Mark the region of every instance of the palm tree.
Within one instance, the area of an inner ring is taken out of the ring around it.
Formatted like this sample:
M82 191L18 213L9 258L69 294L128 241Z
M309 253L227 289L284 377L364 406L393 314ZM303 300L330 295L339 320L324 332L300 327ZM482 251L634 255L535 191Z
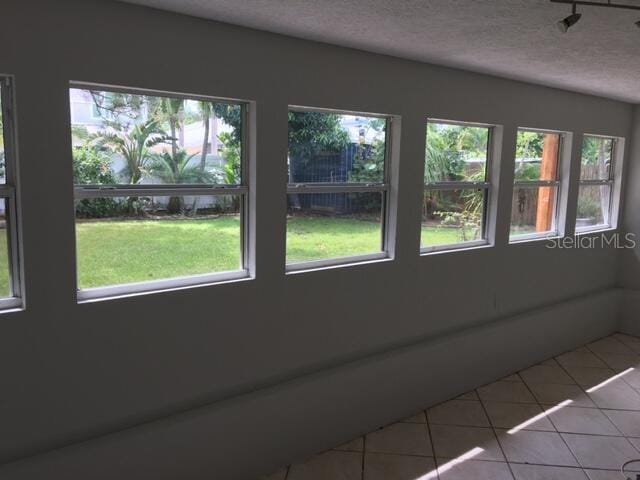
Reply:
M145 172L146 166L152 155L150 148L156 145L167 142L172 139L161 129L158 122L153 120L150 120L143 123L135 125L130 131L126 131L123 126L113 125L113 131L101 131L94 135L94 140L97 145L101 147L106 147L121 155L125 161L125 166L122 172L127 179L128 183L134 185L139 183Z
M200 112L202 116L202 120L204 129L202 147L200 157L200 170L204 173L206 169L206 161L208 152L210 131L211 115L214 110L213 103L205 101L198 102ZM196 206L199 198L194 196L191 209L195 216L196 211Z
M210 130L210 122L212 110L212 103L205 101L200 101L199 104L200 111L202 115L202 119L204 130L202 147L200 161L200 168L204 173L206 166L206 159L208 151Z
M447 151L439 145L435 145L431 142L427 142L426 149L425 182L434 182L450 180L451 170L451 158Z
M162 97L154 112L154 116L158 122L168 122L169 126L169 131L171 138L171 144L172 154L175 158L179 147L178 142L178 134L182 136L184 115L184 100L180 98L176 98Z
M186 184L213 183L214 179L212 174L203 170L198 166L189 164L196 154L188 155L187 151L183 149L177 149L175 156L166 151L160 154L153 155L149 170L149 175L153 176L165 184ZM170 197L167 209L168 213L176 214L183 210L183 202L181 197Z

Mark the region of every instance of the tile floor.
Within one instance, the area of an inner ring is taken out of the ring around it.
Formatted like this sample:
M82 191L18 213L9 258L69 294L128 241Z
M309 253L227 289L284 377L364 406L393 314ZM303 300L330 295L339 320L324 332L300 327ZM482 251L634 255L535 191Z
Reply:
M263 480L613 480L622 480L619 468L623 462L640 457L640 339L622 334L614 334L539 364L416 414L412 417L390 425L267 476ZM640 471L640 461L633 466Z

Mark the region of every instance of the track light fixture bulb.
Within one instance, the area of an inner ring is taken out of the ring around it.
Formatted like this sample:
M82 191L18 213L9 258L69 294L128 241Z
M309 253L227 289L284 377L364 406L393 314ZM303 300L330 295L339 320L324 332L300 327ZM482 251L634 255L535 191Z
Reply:
M574 3L572 7L572 14L561 20L557 22L557 26L561 33L566 33L570 27L574 25L580 20L582 15L576 12L578 6Z

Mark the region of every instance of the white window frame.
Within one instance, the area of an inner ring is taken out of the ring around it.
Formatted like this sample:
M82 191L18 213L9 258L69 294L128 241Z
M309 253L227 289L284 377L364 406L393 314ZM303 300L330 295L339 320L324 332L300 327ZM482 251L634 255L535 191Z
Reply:
M14 77L9 75L0 75L2 112L3 116L3 129L2 133L4 140L5 162L5 183L0 186L0 196L5 202L5 212L7 235L7 248L9 276L9 286L13 295L6 298L0 298L0 310L24 308L23 294L24 288L22 277L22 262L19 223L19 209L17 205L18 172L17 157L17 135L15 122Z
M428 118L424 128L426 134L429 123L478 128L485 128L488 130L487 147L487 155L485 167L485 180L480 182L468 181L448 181L424 182L423 196L426 191L433 190L477 190L482 189L484 192L481 239L464 242L429 246L422 246L422 242L420 242L420 254L427 254L435 252L450 251L486 246L490 244L489 233L489 222L491 195L493 195L491 179L492 178L493 158L493 140L495 133L495 125L482 123L468 122ZM425 152L424 164L426 165L426 150Z
M578 234L610 230L617 228L617 221L613 218L615 210L614 202L615 198L614 193L616 180L617 166L619 162L618 157L618 150L620 146L620 139L617 137L603 135L589 134L584 134L582 138L591 137L612 140L612 145L608 178L595 180L583 180L580 178L582 174L582 150L583 146L581 146L580 159L580 174L578 182L578 195L577 199L579 199L579 189L583 186L598 186L609 185L609 208L608 212L603 212L603 216L606 215L607 221L606 223L577 228L577 215L576 218L575 233Z
M551 187L555 187L554 217L553 215L552 229L546 232L511 235L509 230L509 244L560 237L562 235L560 223L560 209L562 189L562 164L564 156L564 150L567 136L567 132L543 129L520 127L517 130L516 135L520 132L532 132L546 134L554 134L559 136L559 142L557 158L556 175L556 180L514 180L513 185L513 191L519 188L528 188ZM513 169L515 175L515 155L514 157ZM511 228L511 218L508 226ZM513 194L510 202L513 203Z
M76 275L77 300L81 302L113 298L134 294L148 293L214 284L237 280L252 278L252 252L249 245L250 205L250 189L249 134L249 117L250 101L153 90L77 82L70 82L69 89L83 89L127 93L131 94L205 101L213 103L224 103L238 105L242 108L241 180L237 185L199 184L88 185L74 185L74 200L97 198L139 196L227 196L232 195L240 197L240 250L241 266L238 270L195 275L83 289L79 288L78 275ZM76 250L76 266L78 264Z
M290 105L287 112L310 112L330 114L360 116L368 118L376 118L385 120L385 154L383 182L371 183L319 183L315 182L299 183L287 183L287 203L289 195L294 194L329 193L381 193L382 197L381 226L381 251L375 253L308 261L287 263L285 259L285 273L291 273L328 267L349 265L359 263L382 260L390 258L389 247L391 242L389 225L390 203L390 191L391 159L392 151L391 144L392 140L393 116L389 115L351 111Z

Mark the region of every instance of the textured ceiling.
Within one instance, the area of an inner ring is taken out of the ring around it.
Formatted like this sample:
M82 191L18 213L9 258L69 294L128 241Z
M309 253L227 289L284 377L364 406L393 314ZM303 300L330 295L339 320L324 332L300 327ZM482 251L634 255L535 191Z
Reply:
M125 0L134 3L273 32L415 60L444 65L628 101L640 104L640 29L633 24L640 19L640 11L579 7L583 18L564 35L556 29L555 22L570 14L571 6L552 3L546 0L176 0ZM640 5L640 0L614 0L635 5Z

